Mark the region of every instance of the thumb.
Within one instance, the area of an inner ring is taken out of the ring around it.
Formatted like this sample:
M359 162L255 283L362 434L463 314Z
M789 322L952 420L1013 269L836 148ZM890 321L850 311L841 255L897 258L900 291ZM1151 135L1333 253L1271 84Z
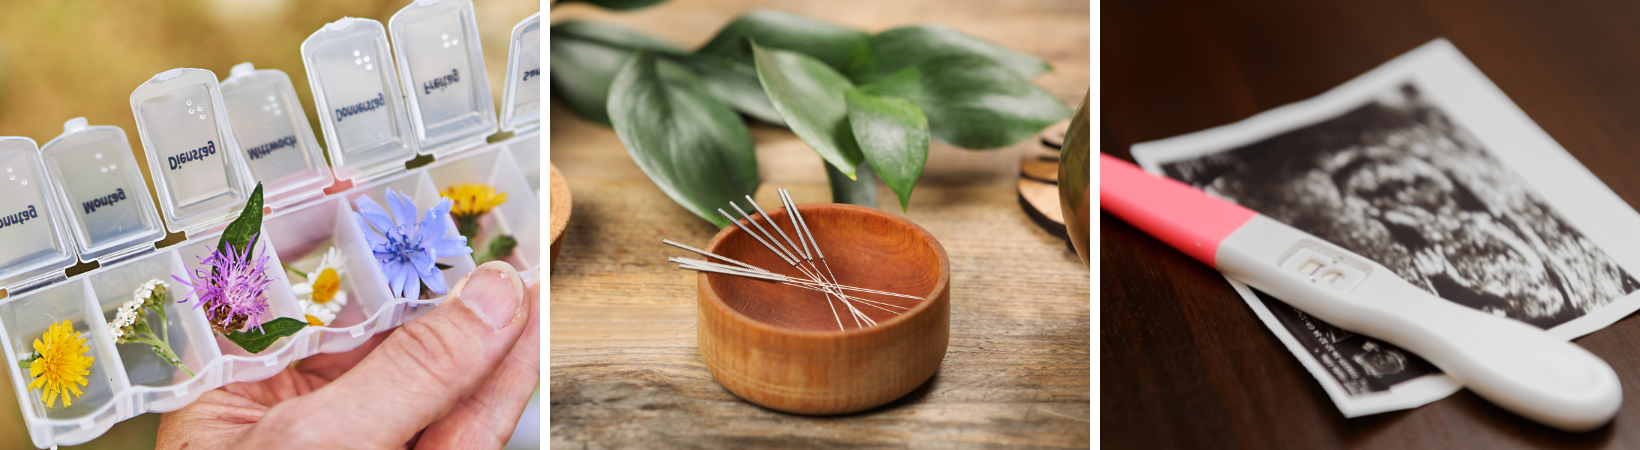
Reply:
M315 392L276 406L248 433L250 442L280 442L291 448L309 448L295 440L320 447L399 448L429 424L446 414L456 403L472 394L509 353L529 321L529 309L522 300L524 288L514 268L500 261L483 264L454 285L451 296L437 308L403 325L349 372Z

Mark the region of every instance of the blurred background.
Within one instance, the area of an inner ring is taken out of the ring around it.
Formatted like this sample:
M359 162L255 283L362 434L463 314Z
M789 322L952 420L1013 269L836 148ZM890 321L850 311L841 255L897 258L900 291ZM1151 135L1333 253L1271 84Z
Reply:
M213 71L220 81L234 64L251 61L258 69L279 69L289 75L321 145L324 141L300 53L300 43L325 24L346 16L376 19L384 24L411 0L147 0L143 1L33 0L0 0L0 136L24 136L43 144L62 133L63 121L84 115L92 126L111 125L124 129L154 195L129 102L132 91L155 74L173 68L199 68ZM501 105L511 28L520 21L541 10L538 0L473 0L494 104ZM153 448L159 415L147 414L117 424L102 437L78 448ZM0 448L32 448L7 372L0 373L0 426ZM535 430L539 424L526 413L525 425ZM507 448L530 448L538 446L533 438L527 446Z

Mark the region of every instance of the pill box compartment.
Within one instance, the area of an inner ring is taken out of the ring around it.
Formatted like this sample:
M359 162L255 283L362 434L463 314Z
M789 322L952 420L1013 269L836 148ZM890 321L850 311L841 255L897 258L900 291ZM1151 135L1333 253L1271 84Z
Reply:
M518 242L511 256L501 259L515 267L527 283L535 280L540 261L540 203L510 152L496 145L479 151L471 152L430 165L425 173L440 192L456 184L486 184L507 195L507 200L483 216L480 221L479 242L469 242L476 255L489 240L499 235L512 235Z

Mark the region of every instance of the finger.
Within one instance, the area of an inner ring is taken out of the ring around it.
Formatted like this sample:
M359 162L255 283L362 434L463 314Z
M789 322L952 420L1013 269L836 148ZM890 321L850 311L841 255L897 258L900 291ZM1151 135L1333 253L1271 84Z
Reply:
M279 442L290 448L331 447L385 448L403 446L412 436L473 393L511 351L530 318L517 272L506 263L492 262L479 267L458 282L442 305L399 328L354 368L313 393L276 406L251 431L250 442Z
M299 371L320 377L326 380L334 380L354 367L390 336L395 329L387 332L376 334L364 342L357 348L344 352L332 354L319 354L298 361L297 366Z
M530 290L530 319L521 337L501 364L473 395L464 399L442 418L436 421L425 430L417 442L417 449L500 449L505 445L518 425L519 419L540 382L540 284L536 283Z

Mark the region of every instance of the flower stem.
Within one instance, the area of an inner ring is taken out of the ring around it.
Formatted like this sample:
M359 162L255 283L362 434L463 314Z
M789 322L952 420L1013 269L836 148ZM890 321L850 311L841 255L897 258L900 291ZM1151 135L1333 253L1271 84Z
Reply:
M181 362L179 358L168 344L157 339L150 333L144 333L136 336L132 341L146 343L152 346L151 350L164 361L182 369L191 377L196 376L186 365Z
M293 273L303 278L306 278L310 275L293 267L288 264L281 262L281 264L286 271Z

